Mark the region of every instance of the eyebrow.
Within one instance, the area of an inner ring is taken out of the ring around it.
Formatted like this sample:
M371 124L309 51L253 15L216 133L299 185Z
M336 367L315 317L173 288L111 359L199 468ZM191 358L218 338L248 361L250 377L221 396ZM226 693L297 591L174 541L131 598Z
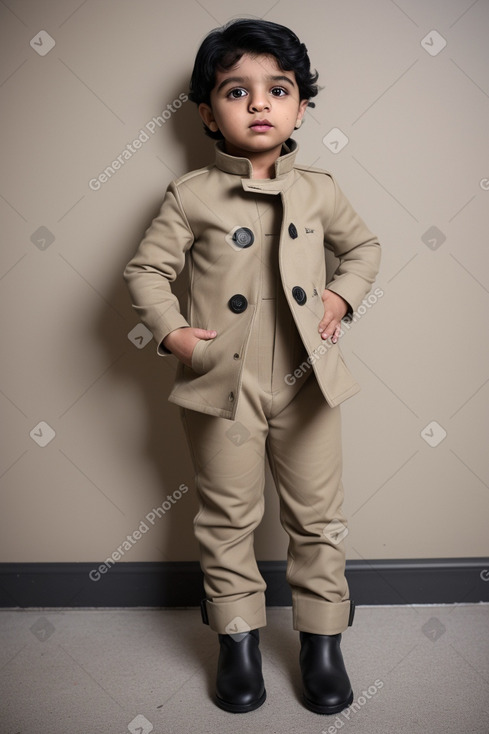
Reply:
M232 84L236 83L240 84L244 84L250 81L250 77L228 77L220 83L216 90L217 93L224 87L228 84ZM266 81L275 82L280 82L278 81L286 82L292 86L294 86L294 81L288 77L284 75L272 75L266 77Z

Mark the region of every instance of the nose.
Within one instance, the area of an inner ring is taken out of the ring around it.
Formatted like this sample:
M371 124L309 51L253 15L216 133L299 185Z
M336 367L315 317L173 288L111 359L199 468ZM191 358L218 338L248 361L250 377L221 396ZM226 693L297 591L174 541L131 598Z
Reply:
M265 94L261 92L255 92L250 98L249 108L251 112L257 112L270 109L270 104L267 99Z

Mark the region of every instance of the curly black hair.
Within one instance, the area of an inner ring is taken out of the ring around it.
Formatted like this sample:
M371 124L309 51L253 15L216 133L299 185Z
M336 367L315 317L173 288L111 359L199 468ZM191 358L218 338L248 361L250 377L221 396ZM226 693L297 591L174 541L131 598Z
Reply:
M228 70L234 66L245 53L270 55L275 57L279 67L285 71L294 71L298 86L301 100L309 100L318 94L318 71L312 72L306 46L299 39L293 31L286 27L269 21L246 19L238 19L212 31L206 36L197 53L190 82L189 98L198 105L202 103L210 104L210 94L215 85L216 70ZM204 129L207 135L214 139L222 139L221 131L213 132L204 123ZM309 106L314 107L314 103L309 102Z

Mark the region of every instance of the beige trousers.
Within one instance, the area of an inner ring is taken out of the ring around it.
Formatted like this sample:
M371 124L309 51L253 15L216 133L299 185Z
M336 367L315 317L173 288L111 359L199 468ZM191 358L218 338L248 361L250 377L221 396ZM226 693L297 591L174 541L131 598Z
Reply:
M345 559L343 539L347 532L342 507L343 498L340 411L327 405L310 366L298 380L287 378L307 357L284 297L262 300L247 354L236 419L232 421L186 409L182 410L183 421L194 464L200 507L194 521L195 534L200 546L208 622L213 630L220 633L237 633L266 626L265 583L258 569L253 546L253 534L262 519L264 508L265 463L267 455L280 500L281 522L289 537L286 577L292 591L294 629L319 634L336 634L345 630L352 620L353 610L344 573Z

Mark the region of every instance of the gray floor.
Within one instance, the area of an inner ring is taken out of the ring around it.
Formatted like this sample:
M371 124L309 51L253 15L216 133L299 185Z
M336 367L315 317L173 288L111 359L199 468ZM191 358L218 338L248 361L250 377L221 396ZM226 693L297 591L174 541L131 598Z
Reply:
M216 635L201 624L197 610L6 610L0 612L0 677L1 695L0 734L150 734L218 734L295 734L358 734L489 734L489 605L456 605L452 606L359 607L354 626L345 633L342 646L356 697L351 708L337 716L321 716L305 710L300 701L300 681L297 661L299 648L298 635L291 628L291 609L269 608L268 626L260 632L268 699L258 711L236 716L219 710L212 702L217 646Z

